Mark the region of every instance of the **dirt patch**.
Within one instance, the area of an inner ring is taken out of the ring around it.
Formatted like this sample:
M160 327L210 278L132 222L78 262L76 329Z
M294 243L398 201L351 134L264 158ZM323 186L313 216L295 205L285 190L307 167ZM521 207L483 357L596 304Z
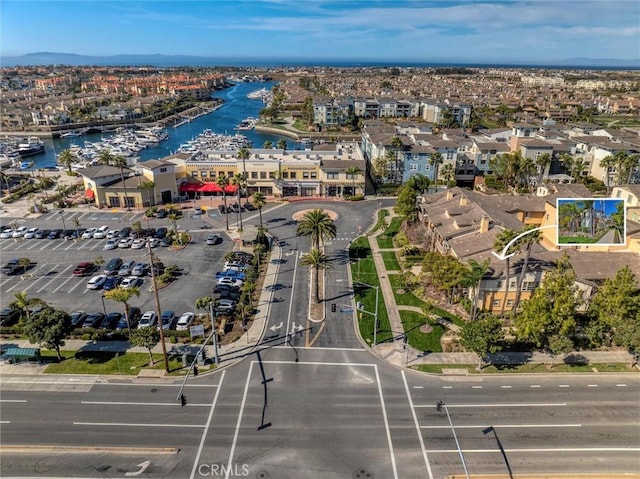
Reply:
M433 331L433 327L429 324L428 323L420 326L419 330L421 333L428 334L432 332Z

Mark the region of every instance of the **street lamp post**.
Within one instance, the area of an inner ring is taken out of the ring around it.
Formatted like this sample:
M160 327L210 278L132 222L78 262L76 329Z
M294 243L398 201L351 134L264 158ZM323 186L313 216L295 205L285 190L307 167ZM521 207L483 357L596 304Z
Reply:
M101 296L101 297L103 312L106 316L106 309L105 305L104 298L105 297L103 293Z
M464 456L459 442L447 407L445 403L440 399L436 404L437 411L441 411L444 406L445 412L453 434L454 438L461 460L465 474L466 479L469 479L469 474Z
M378 323L378 310L379 290L379 286L370 285L366 283L359 281L354 281L355 284L360 284L370 288L374 288L376 292L375 307L375 311L376 312L372 313L361 308L356 308L362 312L374 316L374 325L373 346L377 345L377 332L379 324Z
M64 211L62 210L60 210L60 214L63 224L63 228L66 232L66 226L64 218Z

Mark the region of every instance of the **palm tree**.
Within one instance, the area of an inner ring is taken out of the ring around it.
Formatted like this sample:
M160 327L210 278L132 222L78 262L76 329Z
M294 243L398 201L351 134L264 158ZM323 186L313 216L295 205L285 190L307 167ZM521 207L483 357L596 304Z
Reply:
M449 187L449 183L453 181L455 181L455 169L452 163L446 163L442 168L441 172L446 184L447 190Z
M429 164L434 168L434 172L433 181L435 186L435 190L437 193L437 183L438 179L439 167L444 161L442 155L438 152L437 152L429 156Z
M285 139L279 139L277 143L277 148L282 150L286 150L287 146L287 143Z
M356 176L357 176L362 172L359 167L355 166L353 166L346 169L346 174L351 176L352 180L352 195L356 195L356 191L355 186Z
M216 183L221 189L223 193L223 201L225 209L226 226L226 230L229 230L229 222L227 208L226 190L229 185L229 179L226 175L222 174L216 178Z
M46 302L38 298L29 298L27 291L23 291L14 293L14 300L8 306L13 309L17 309L23 312L28 320L31 319L29 307L34 306L47 306Z
M104 293L104 297L108 299L122 303L124 306L125 319L127 323L127 328L130 335L131 331L131 327L129 318L130 314L130 309L129 302L131 298L135 296L138 297L140 296L139 288L135 287L129 288L124 288L118 287Z
M141 190L146 190L147 192L147 200L149 204L149 206L154 206L155 204L155 186L156 186L155 182L151 180L145 179L145 181L141 182L142 183L138 185ZM153 190L154 191L153 198L151 196L151 190Z
M124 194L125 198L124 201L127 211L131 211L131 209L128 200L128 195L125 180L124 173L124 169L127 165L126 159L122 156L116 155L111 154L110 149L105 149L100 153L99 158L100 163L109 165L114 166L120 169L121 180L124 190Z
M65 149L58 155L58 163L67 167L70 174L72 173L71 165L77 160L77 157L72 153L70 149Z
M258 192L257 192L253 194L252 204L258 209L259 213L260 225L261 230L263 227L262 213L262 209L265 205L266 203L266 199L264 195Z
M391 145L394 149L394 162L395 160L394 175L395 175L394 182L397 183L399 182L398 174L400 170L399 163L400 163L399 156L399 151L404 148L404 144L399 136L394 136L391 141Z
M604 158L600 160L600 167L604 168L606 177L607 197L610 192L610 175L611 169L617 166L617 160L613 155L609 155Z
M296 235L311 237L313 249L320 249L320 243L327 239L331 239L336 237L336 227L334 222L324 210L320 209L314 209L314 210L307 212L302 218L297 226Z
M468 271L465 280L466 285L473 287L474 291L474 299L471 308L470 316L473 321L476 317L478 310L478 303L480 292L480 284L489 267L490 261L489 259L485 259L481 264L472 259L468 262L470 267Z
M177 227L177 221L180 217L178 210L175 206L169 206L165 209L167 209L167 218L172 221L174 237L174 241L177 240L178 236Z
M201 297L196 299L195 303L195 307L204 311L206 311L207 315L210 319L212 331L215 329L213 316L211 314L211 306L213 305L215 306L216 301L214 298L207 296Z
M497 235L494 245L494 249L501 254L506 245L511 242L516 235L516 233L508 229L506 229ZM504 316L504 312L508 297L510 285L510 258L509 255L506 259L506 288L505 295L504 299L501 304L501 309L500 316ZM509 249L514 248L514 244ZM509 254L508 253L509 250L504 253Z
M551 156L549 153L545 153L538 156L535 161L535 164L538 170L538 185L542 184L545 171L547 167L551 162Z
M237 186L237 197L238 207L236 215L237 219L237 223L239 220L239 230L241 231L243 230L241 206L241 195L242 191L246 186L246 180L244 174L236 173L231 179L231 183L235 186Z
M242 160L243 168L243 174L246 178L246 160L250 158L250 151L245 147L243 147L238 150L237 154L237 158Z
M273 142L269 140L266 140L263 144L263 149L272 149L273 147Z
M520 248L524 250L524 256L523 263L517 283L516 297L514 303L513 311L516 312L519 306L523 282L526 274L527 274L528 264L530 258L532 246L539 243L541 239L540 230L532 231L515 242ZM524 229L529 230L534 228L533 226L529 226Z
M77 238L80 239L80 233L79 228L80 230L81 223L78 217L73 217L72 221L74 225L76 230Z
M301 264L311 267L315 273L315 293L316 303L320 303L319 288L319 271L332 268L331 261L328 256L323 253L320 249L314 248L308 253L301 256Z

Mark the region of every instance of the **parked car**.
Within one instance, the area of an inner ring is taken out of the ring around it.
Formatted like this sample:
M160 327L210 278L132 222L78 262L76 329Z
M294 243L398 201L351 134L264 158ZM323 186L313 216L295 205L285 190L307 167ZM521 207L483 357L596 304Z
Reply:
M123 314L116 325L114 329L118 331L125 330L129 328L135 329L137 326L141 316L141 310L137 307L129 307L129 326L127 323L127 319Z
M21 271L23 268L19 264L19 258L15 258L6 263L0 270L1 274L10 275L14 275Z
M242 280L243 282L246 278L246 274L242 271L230 270L228 271L220 271L215 274L215 280L220 279L224 277L230 277L236 279Z
M106 237L107 239L118 238L118 236L119 230L109 230L106 235Z
M136 264L136 260L128 260L124 262L123 262L120 267L117 274L120 276L129 276L131 273Z
M27 239L31 239L35 238L35 235L38 230L38 228L29 228L25 233L23 236L23 238Z
M82 328L99 328L101 325L105 315L102 313L90 313L85 319L82 325Z
M29 228L25 226L21 226L13 231L12 236L14 238L22 238L28 230Z
M121 318L123 316L122 313L116 312L111 312L105 316L101 324L101 329L114 329Z
M118 276L111 276L107 278L107 279L103 284L102 288L105 290L111 290L117 287L118 287L122 280L122 277Z
M51 231L48 236L48 239L56 239L60 238L63 232L63 230L58 228L51 230Z
M130 227L124 227L119 231L117 236L121 239L129 237L132 231Z
M218 285L213 289L213 293L212 295L214 299L231 299L237 301L240 297L240 293L239 288L226 286L222 285Z
M107 225L103 225L103 226L96 228L93 234L93 238L96 239L102 239L106 238L108 231L109 233L109 228Z
M219 234L210 234L207 236L206 243L208 245L216 245L222 243L223 239L222 238Z
M4 239L11 238L13 234L13 229L9 228L5 228L7 229L3 229L1 233L0 231L0 239Z
M220 285L225 285L238 287L242 286L243 282L244 281L229 276L225 276L225 277L220 278L217 280L217 284Z
M200 206L194 208L194 216L199 216L203 214L203 210Z
M161 317L162 330L169 330L174 328L176 320L175 312L171 310L167 310L162 312Z
M138 287L142 285L143 281L142 279L136 276L130 276L128 277L123 279L119 286L122 288L127 289L135 287Z
M145 247L147 242L148 241L144 238L136 238L131 245L131 248L134 249L141 249Z
M86 285L87 289L96 290L101 289L108 278L108 276L104 275L98 275L93 277L88 281Z
M117 274L119 270L122 265L123 261L121 258L117 257L113 258L105 265L104 270L104 274L109 275L113 275Z
M96 228L88 228L87 230L82 233L81 238L84 239L91 239L93 238L96 231Z
M166 227L161 227L157 229L155 234L155 238L160 239L164 238L166 235L168 231Z
M226 209L225 205L220 205L219 204L218 209L221 214L226 214L227 212L227 207Z
M234 300L225 298L218 299L214 309L219 312L226 312L224 313L232 312L235 308L237 303Z
M129 237L124 237L126 238L121 238L118 242L118 248L122 248L125 249L131 247L132 243L133 243L133 239Z
M249 211L255 211L257 208L251 203L248 202L243 205L246 210Z
M157 238L153 237L149 237L147 240L147 242L150 248L154 248L158 246L160 244L160 240Z
M85 320L87 316L87 313L83 311L75 311L70 314L72 327L77 328L81 327Z
M34 238L39 239L46 239L51 232L51 230L49 229L40 229L35 233Z
M110 250L117 249L119 240L114 238L110 238L112 239L108 239L105 244L103 249L106 250Z
M138 329L142 329L147 327L151 327L156 325L156 315L154 311L146 311L142 316L137 326Z
M167 217L167 213L166 209L162 208L161 208L156 211L155 216L158 218L165 218Z
M152 263L152 265L153 271L155 275L160 275L164 273L165 267L163 263L162 262L158 262L156 263Z
M133 267L131 271L131 275L135 276L140 277L147 275L149 272L149 267L150 267L148 263L136 263L134 267Z
M171 236L164 236L160 241L160 246L165 247L167 247L171 245L173 241Z
M0 310L0 326L10 326L18 322L19 318L20 320L21 313L18 309L10 308L11 307Z
M195 318L194 312L184 312L179 318L176 324L176 330L180 331L183 330L188 330L192 324Z
M73 270L72 275L75 276L83 277L92 273L96 268L95 264L91 262L82 262L77 265L77 267Z
M78 233L77 230L73 229L65 229L67 230L63 230L62 236L67 239L73 239L78 237Z
M241 262L246 264L252 262L255 256L251 253L239 251L236 252L233 252L231 261L236 261Z

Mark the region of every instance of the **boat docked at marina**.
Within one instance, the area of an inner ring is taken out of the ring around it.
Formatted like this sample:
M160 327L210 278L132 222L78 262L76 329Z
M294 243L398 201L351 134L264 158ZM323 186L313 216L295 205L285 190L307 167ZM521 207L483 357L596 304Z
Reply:
M234 151L243 148L251 147L251 141L246 137L240 134L230 135L225 135L214 133L211 129L206 129L195 138L184 143L179 146L177 152L198 153L208 151Z
M252 130L256 126L258 119L253 117L248 117L235 127L236 130Z

